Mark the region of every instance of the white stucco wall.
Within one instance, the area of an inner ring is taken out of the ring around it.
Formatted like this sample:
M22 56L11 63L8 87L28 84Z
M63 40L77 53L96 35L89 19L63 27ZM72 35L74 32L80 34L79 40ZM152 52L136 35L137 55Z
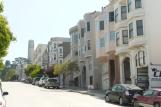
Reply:
M147 42L149 49L149 59L151 63L156 64L161 64L161 13L160 15L161 7L161 0L146 0L145 5L145 31L147 38L147 40L148 44Z

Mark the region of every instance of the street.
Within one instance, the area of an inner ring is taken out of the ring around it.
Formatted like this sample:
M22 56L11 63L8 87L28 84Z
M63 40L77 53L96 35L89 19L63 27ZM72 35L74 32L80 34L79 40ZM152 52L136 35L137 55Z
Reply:
M17 82L4 82L2 83L3 87L3 90L9 92L9 95L5 97L5 98L7 102L7 107L100 107L101 104L101 107L120 107L119 105L115 104L111 104L107 103L102 99L97 98L94 96L87 95L74 92L69 91L71 90L55 89L46 89L28 84L21 83Z

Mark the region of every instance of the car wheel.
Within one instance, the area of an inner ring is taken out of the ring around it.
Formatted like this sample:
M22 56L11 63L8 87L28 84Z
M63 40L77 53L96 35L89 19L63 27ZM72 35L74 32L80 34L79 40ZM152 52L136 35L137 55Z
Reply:
M159 103L155 103L154 106L155 107L160 107L160 104Z
M137 101L138 100L134 100L133 105L135 107L139 107L139 105Z
M110 102L110 99L108 95L105 96L105 101L108 102Z
M119 99L119 104L122 105L123 105L123 98L121 96Z

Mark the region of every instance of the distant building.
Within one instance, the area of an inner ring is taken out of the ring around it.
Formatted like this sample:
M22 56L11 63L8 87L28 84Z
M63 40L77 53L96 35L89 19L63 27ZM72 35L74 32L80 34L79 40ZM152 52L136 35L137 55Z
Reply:
M34 52L34 40L29 40L28 45L28 60L29 62L27 63L32 63Z
M34 52L33 63L33 64L37 64L41 66L43 69L44 67L44 61L43 63L44 59L43 61L43 56L47 48L47 45L45 44L38 44L38 45L35 50Z
M70 53L70 40L69 38L59 37L53 37L53 39L52 37L48 43L48 65L51 66L55 64L61 64L63 63L63 59Z

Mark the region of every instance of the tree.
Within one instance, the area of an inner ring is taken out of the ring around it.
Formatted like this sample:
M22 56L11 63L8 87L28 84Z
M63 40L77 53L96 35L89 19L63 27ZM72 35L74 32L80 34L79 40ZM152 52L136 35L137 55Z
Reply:
M16 75L16 70L14 69L8 69L7 74L6 72L5 80L9 81L13 79L12 78Z
M31 76L30 75L34 69L33 65L30 64L26 66L28 67L25 69L25 73L27 76Z
M12 41L16 40L11 31L10 30L8 23L6 19L2 14L3 10L3 5L1 1L0 6L0 67L2 67L3 63L3 62L2 58L6 56L7 55L7 51L9 46L11 42Z
M40 66L38 65L33 65L33 70L30 74L31 77L33 78L39 75L42 71Z

